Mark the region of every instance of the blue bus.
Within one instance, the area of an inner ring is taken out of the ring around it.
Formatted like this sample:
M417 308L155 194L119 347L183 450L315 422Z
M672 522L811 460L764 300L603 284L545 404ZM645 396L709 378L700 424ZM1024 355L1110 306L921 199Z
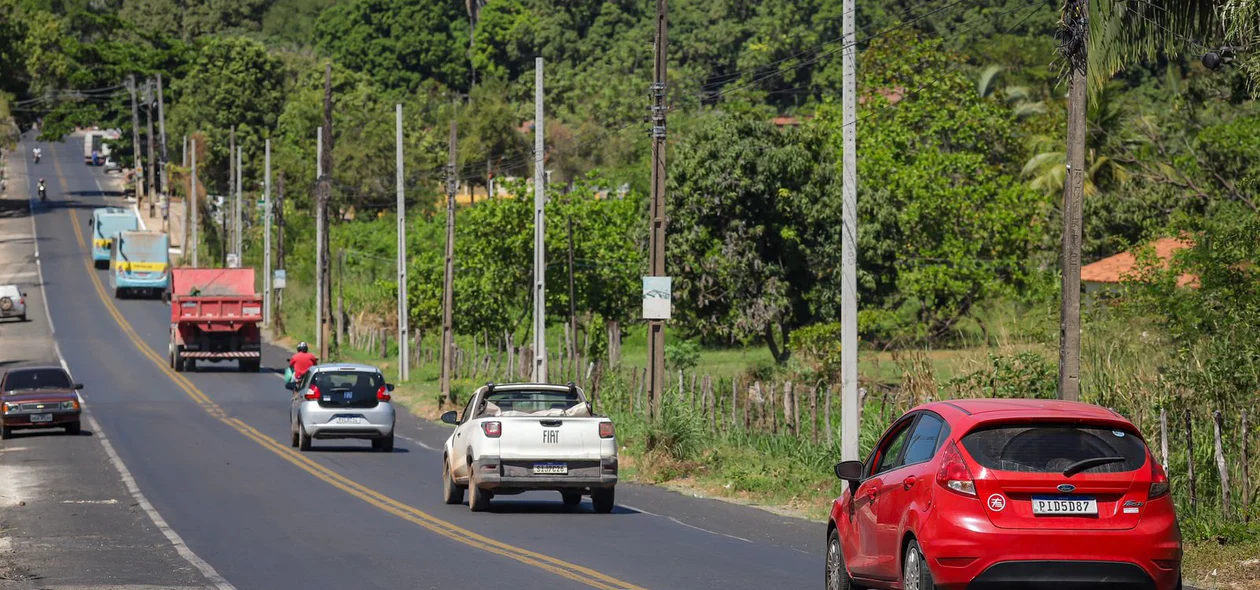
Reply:
M127 295L143 293L153 297L165 298L170 288L169 239L166 233L149 231L122 231L111 243L109 281L117 299Z
M94 209L89 223L92 237L92 254L95 265L98 269L107 268L111 253L111 247L113 240L120 232L137 230L139 226L139 221L133 210L117 207L105 207Z

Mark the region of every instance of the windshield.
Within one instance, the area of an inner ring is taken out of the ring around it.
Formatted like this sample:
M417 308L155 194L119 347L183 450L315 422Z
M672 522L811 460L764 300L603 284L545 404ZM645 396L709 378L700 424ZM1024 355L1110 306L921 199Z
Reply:
M567 409L580 402L579 396L575 392L563 391L529 391L509 391L495 392L486 396L486 400L496 405L502 411L536 412L553 409Z
M962 445L980 465L995 470L1030 473L1061 473L1073 466L1083 473L1118 473L1136 470L1146 462L1146 447L1142 440L1132 433L1107 427L1053 423L996 426L971 432L962 438Z
M3 381L3 391L8 392L48 389L59 389L64 390L72 388L72 383L68 375L62 369L43 369L15 370L8 372Z
M378 402L377 393L385 384L383 377L379 373L349 370L351 371L321 371L314 376L313 385L318 388L320 393L319 404L326 407L365 408L375 407Z

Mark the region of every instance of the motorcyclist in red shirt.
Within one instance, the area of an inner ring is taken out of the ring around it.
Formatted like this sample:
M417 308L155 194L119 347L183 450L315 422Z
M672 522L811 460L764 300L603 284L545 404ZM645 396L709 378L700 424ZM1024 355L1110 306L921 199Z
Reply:
M308 352L308 344L303 341L298 344L297 349L297 353L289 359L289 366L293 371L293 379L295 383L301 381L310 368L318 364L318 358Z

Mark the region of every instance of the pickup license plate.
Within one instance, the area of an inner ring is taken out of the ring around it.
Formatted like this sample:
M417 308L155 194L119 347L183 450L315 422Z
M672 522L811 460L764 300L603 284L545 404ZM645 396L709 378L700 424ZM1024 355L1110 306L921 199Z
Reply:
M567 463L536 463L533 467L533 473L536 475L567 475Z
M44 413L46 414L32 414L30 417L30 421L33 423L41 423L52 422L53 418L52 414Z
M350 424L355 425L364 423L364 419L360 417L354 416L339 416L334 418L334 424Z
M1096 516L1098 512L1097 502L1095 498L1079 497L1042 497L1034 496L1032 499L1033 515L1081 515Z

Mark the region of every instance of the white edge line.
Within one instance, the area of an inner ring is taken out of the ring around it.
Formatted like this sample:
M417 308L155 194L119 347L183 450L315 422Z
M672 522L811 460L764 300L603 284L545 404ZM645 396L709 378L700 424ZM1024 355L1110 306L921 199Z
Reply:
M415 439L399 434L397 434L398 437L409 442L416 444L430 451L439 452L440 450L429 445L419 440Z
M119 473L122 480L135 501L145 512L153 523L171 543L179 555L194 567L218 590L237 590L208 563L195 554L182 539L166 522L139 489L133 477L92 415L88 412L80 394L76 393L95 437L99 440L111 462ZM62 367L68 374L72 374L61 352L55 336L55 330L42 274L42 266L40 262L38 241L36 238L34 247L40 284L41 295L45 309L50 332L54 336L53 343L55 352ZM34 211L35 203L28 195L33 237L37 228ZM102 193L99 182L97 182L98 191Z
M726 537L752 544L753 542L747 539L740 537L723 533L716 532L686 523L674 517L666 517L671 521L682 526L690 528L714 535Z

